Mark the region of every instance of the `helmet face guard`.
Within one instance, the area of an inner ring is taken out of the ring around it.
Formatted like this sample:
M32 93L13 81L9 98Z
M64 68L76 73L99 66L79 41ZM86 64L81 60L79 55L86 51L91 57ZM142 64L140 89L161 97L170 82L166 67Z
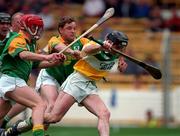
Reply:
M12 24L11 23L11 17L8 13L0 12L0 23Z
M6 37L7 33L10 31L11 21L11 16L7 13L0 12L0 36L5 37Z
M43 28L41 26L33 25L31 26L26 28L30 35L32 35L34 39L38 40L38 38L39 40L43 31Z
M21 25L24 29L25 30L32 36L32 39L38 40L40 38L42 34L44 25L43 22L42 18L36 15L32 14L25 14L27 15L23 15L20 22Z
M121 49L127 46L128 44L128 39L127 35L126 35L123 33L118 31L114 31L110 33L106 36L106 39L111 41L113 44L115 46L120 49Z

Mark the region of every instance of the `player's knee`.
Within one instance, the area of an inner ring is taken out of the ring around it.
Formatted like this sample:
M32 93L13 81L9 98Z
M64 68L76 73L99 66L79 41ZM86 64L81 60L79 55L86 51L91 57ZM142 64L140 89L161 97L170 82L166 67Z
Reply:
M53 107L54 107L54 103L49 103L47 106L47 108L49 112L52 111Z
M107 120L111 119L110 118L110 111L107 109L102 109L99 114L99 118Z
M46 109L47 107L47 105L45 101L44 101L40 98L37 99L29 103L30 105L31 110L32 109L41 108Z

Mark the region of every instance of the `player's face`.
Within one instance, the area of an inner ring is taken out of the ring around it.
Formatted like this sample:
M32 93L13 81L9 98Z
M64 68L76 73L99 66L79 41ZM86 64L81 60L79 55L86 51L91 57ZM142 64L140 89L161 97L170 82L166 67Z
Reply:
M71 22L71 23L64 24L66 25L62 28L60 28L60 33L64 40L70 42L74 41L74 40L76 37L76 29L77 27L75 22Z
M39 40L41 37L43 33L43 27L42 26L34 25L29 26L31 27L27 27L28 31L27 34L30 39Z
M34 38L37 40L39 40L41 37L43 33L43 28L41 26L33 25L32 24L31 28L30 28L32 33L34 34Z
M20 23L20 18L24 15L16 15L18 16L14 17L14 20L12 22L12 30L15 32L19 32L20 28L21 28Z
M9 29L11 25L8 23L0 23L0 35L2 36L6 36L9 31Z
M113 46L115 49L120 51L123 52L126 50L126 46L122 46L118 44L113 44Z

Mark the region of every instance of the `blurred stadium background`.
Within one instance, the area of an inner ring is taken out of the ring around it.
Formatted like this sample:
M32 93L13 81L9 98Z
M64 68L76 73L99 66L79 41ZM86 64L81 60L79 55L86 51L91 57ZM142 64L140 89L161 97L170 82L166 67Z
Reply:
M7 11L11 14L16 12L31 13L35 13L41 15L45 21L45 31L42 39L38 41L39 49L44 48L51 36L58 34L56 27L60 16L69 15L75 17L78 22L78 34L82 33L93 25L101 16L107 8L114 7L116 12L115 16L106 22L91 33L94 37L103 39L106 33L116 29L124 32L129 36L129 45L127 50L127 54L158 67L162 70L163 76L161 80L155 80L142 69L136 65L128 61L129 67L125 73L118 73L115 66L107 78L107 82L101 81L97 84L100 89L100 95L111 111L111 136L118 136L120 135L125 136L176 136L180 134L180 46L180 0L16 0L17 2L10 0L0 0L0 10L3 12ZM49 133L54 136L58 135L65 136L73 135L78 136L84 135L88 136L93 135L98 135L95 128L97 121L96 117L87 112L83 107L79 107L75 104L70 110L64 118L63 121L50 128ZM29 109L12 120L13 122L20 118L24 118L30 115L31 111ZM34 71L34 72L29 83L33 86L38 71ZM29 133L24 135L31 135Z

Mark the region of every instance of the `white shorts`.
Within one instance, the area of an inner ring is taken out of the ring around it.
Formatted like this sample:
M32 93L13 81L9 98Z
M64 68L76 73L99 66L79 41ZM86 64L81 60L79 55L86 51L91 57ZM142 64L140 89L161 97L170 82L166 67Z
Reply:
M95 82L96 81L91 80L78 72L76 72L76 71L72 73L65 81L62 85L61 88L62 90L75 98L78 103L79 103L89 95L92 94L97 94L98 90L96 85Z
M14 91L16 87L21 87L28 86L26 82L22 79L17 77L12 77L5 74L2 74L0 80L0 95L3 99L8 100L5 96L6 93L10 91Z
M40 72L36 81L36 85L35 89L38 93L40 91L41 85L52 85L57 87L57 90L59 90L60 86L56 79L47 73L45 69L42 69Z

